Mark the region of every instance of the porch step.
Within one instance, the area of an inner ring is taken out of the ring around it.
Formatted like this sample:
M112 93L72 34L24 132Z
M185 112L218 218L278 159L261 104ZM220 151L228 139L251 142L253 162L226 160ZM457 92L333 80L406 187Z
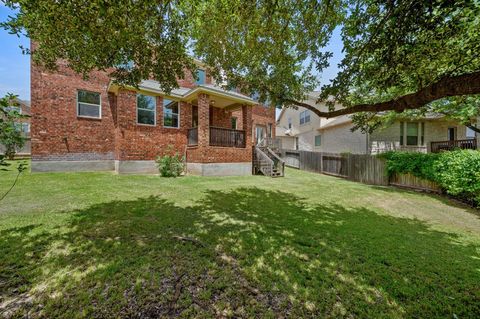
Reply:
M284 162L268 147L263 146L263 147L256 146L254 150L254 160L253 158L254 173L261 173L266 176L275 177L283 177L284 175L283 171L284 167Z

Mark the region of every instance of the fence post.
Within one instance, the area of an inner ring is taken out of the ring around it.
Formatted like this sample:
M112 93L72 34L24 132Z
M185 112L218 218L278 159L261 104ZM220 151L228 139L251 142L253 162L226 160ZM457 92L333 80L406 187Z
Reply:
M320 173L323 173L323 152L321 152L320 155Z

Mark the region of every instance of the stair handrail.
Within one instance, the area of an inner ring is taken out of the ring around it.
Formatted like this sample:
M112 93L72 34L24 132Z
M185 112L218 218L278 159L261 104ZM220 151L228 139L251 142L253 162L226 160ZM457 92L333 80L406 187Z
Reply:
M273 150L268 147L265 149L277 160L281 167L281 173L283 177L284 173L285 161L276 154ZM275 165L278 169L278 165L279 164Z
M258 163L260 159L266 161L269 165L269 174L267 174L271 177L274 164L274 162L260 147L256 146L255 145L255 149L257 160ZM262 167L260 164L260 170L265 174L262 169Z

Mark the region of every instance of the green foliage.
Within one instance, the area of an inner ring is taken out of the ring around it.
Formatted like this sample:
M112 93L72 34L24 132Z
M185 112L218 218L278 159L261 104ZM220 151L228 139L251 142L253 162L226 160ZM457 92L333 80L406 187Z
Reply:
M344 57L339 65L340 71L332 83L322 86L322 98L332 110L339 104L347 106L388 101L416 92L444 77L473 73L480 71L480 2L468 0L445 1L441 0L423 1L324 0L275 1L269 0L185 0L179 1L125 0L112 3L101 0L79 1L19 0L3 0L7 6L18 9L15 14L0 23L1 27L16 35L25 34L37 43L32 49L34 61L49 68L55 68L57 59L63 59L74 70L87 76L91 70L112 70L111 76L119 82L136 86L143 79L152 78L158 81L165 92L177 87L176 77L182 77L184 68L195 69L193 60L188 54L192 52L209 66L210 72L219 82L229 81L229 86L239 87L246 93L257 93L262 102L269 101L273 106L288 105L305 99L307 93L322 84L320 80L333 54L326 49L335 28L341 29ZM478 109L467 103L450 98L442 101L441 112L466 123ZM379 127L382 119L390 120L388 116L378 119L369 113L353 117L355 127L370 130ZM422 106L422 112L434 111L439 105ZM472 94L478 93L472 83L464 83L472 89ZM408 111L402 116L411 116Z
M177 177L181 175L184 171L185 166L184 163L185 159L177 152L174 153L171 146L169 146L167 152L161 156L157 157L156 161L161 177Z
M439 154L433 153L405 152L390 151L379 155L380 158L386 159L387 166L386 167L388 176L390 177L396 174L411 174L420 178L431 180L435 180L435 173L433 167L434 162L439 158Z
M457 151L444 152L436 154L432 153L400 152L387 152L378 156L387 160L387 173L390 177L395 174L411 174L415 176L436 182L450 195L462 197L480 203L480 151L470 150L455 150Z
M474 199L478 203L480 203L480 151L468 150L464 150L462 151L444 152L439 156L438 160L433 163L433 168L436 173L436 180L450 195L463 196L467 198Z
M3 161L3 158L13 159L16 152L16 148L20 148L24 146L25 140L21 133L16 126L16 123L21 119L27 117L19 113L18 111L9 109L9 107L19 105L16 101L17 96L11 94L7 94L6 96L0 99L0 142L5 148L5 153L0 160L0 165Z

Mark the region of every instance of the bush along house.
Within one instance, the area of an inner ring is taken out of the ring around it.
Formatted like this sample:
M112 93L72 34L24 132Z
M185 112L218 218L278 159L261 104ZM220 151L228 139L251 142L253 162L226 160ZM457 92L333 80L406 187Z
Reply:
M91 73L87 81L60 62L55 72L47 71L33 63L31 67L31 136L32 172L61 171L115 171L119 173L158 173L154 159L171 149L186 157L187 173L202 175L251 175L256 142L275 136L275 108L259 104L255 99L235 91L224 90L217 85L200 63L196 78L188 69L183 79L178 79L179 88L166 95L155 80L144 80L135 88L115 85L106 72L96 71ZM273 166L275 154L266 154Z

